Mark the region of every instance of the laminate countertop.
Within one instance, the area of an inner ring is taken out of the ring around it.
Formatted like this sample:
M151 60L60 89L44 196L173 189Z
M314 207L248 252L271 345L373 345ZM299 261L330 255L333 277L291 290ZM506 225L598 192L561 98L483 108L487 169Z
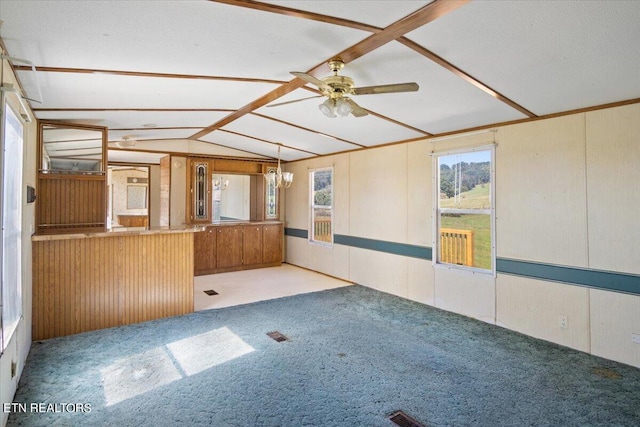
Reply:
M64 232L56 233L36 234L32 235L32 241L46 241L110 237L114 237L126 235L142 235L198 232L204 231L206 227L216 226L253 225L282 223L279 221L220 221L218 222L204 223L189 225L154 227L119 227L110 229L105 231L87 232Z

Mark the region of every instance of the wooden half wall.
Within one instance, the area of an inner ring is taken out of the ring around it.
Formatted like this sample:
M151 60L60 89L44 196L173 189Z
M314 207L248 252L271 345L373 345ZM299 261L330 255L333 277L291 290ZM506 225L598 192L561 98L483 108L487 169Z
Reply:
M50 338L184 314L193 312L193 232L187 232L117 235L106 233L100 236L82 235L52 236L35 236L33 243L33 340Z

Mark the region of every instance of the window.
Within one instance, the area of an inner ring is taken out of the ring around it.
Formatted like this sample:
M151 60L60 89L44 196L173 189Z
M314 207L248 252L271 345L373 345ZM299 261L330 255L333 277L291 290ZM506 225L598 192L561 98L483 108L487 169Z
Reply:
M310 241L331 245L333 242L333 229L332 225L333 217L333 168L325 168L310 171L310 191L311 231L309 237Z
M22 198L23 133L23 126L18 117L9 106L5 104L2 140L2 171L1 176L2 182L1 189L2 195L1 199L2 205L1 213L2 217L2 269L1 291L2 351L4 351L17 326L22 313L21 272Z
M437 205L437 240L436 263L455 265L484 270L494 270L493 195L493 149L484 149L458 153L448 153L437 156L437 187L439 191Z

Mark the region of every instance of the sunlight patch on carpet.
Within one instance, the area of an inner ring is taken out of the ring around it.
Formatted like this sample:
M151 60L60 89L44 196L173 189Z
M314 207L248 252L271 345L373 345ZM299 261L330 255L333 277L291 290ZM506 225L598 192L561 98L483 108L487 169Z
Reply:
M120 359L112 364L101 370L102 383L107 407L153 390L188 376L190 376L255 351L255 349L226 327L183 339Z
M184 372L188 375L192 375L221 364L254 351L255 349L226 327L214 330L168 344L167 347L170 351Z
M121 359L101 370L101 374L106 403L106 407L112 405L144 393L182 378L182 376L164 350L160 346L150 350Z

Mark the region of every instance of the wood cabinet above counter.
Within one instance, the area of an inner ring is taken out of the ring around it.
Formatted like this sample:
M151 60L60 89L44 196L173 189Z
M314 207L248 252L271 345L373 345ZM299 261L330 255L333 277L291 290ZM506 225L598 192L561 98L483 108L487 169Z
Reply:
M199 275L275 266L279 266L282 261L283 223L274 221L266 221L262 222L230 223L211 224L204 227L204 231L199 232L194 235L194 274Z

